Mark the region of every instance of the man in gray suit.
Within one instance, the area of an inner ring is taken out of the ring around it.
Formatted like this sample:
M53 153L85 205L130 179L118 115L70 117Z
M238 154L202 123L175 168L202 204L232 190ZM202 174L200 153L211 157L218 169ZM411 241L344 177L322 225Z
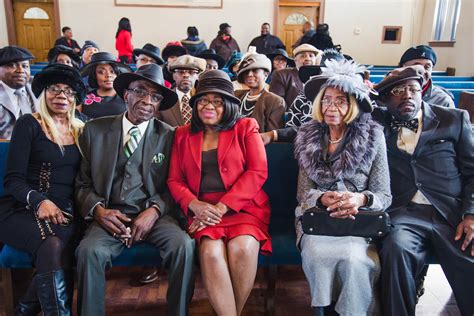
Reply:
M35 105L36 99L31 90L29 82L30 76L30 60L35 57L26 49L14 46L6 46L0 49L0 139L10 139L16 120L23 114L35 112Z
M125 101L128 111L122 115L97 119L87 123L80 139L80 146L83 156L81 167L76 182L76 201L78 209L82 216L93 219L76 251L78 280L78 315L96 316L105 314L105 269L111 267L112 260L118 256L125 247L130 247L136 243L147 242L158 248L169 276L169 286L167 294L168 306L168 315L186 315L194 287L193 261L194 257L194 241L178 226L178 222L172 215L174 207L166 185L169 162L174 134L173 128L155 118L156 111L167 109L177 102L176 93L164 87L162 69L154 63L140 67L135 73L122 73L114 80L114 88Z

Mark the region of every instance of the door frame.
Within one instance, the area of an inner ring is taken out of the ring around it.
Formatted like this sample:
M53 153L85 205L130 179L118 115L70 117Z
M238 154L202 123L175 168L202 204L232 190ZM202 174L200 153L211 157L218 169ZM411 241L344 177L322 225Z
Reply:
M18 42L16 32L15 24L15 20L13 8L13 0L4 0L5 13L6 17L8 41L9 45L17 45ZM61 32L59 8L59 0L53 0L54 16L54 21L56 28L55 33L57 38L61 36ZM35 1L24 1L26 2L30 2L34 3ZM46 2L44 1L36 1L38 2Z
M309 0L274 0L274 13L275 11L273 22L274 27L272 33L274 35L278 34L279 30L278 20L280 12L279 11L280 6L319 6L319 18L318 23L324 23L325 4L325 0L313 0L315 1ZM316 27L318 25L315 25L315 29Z

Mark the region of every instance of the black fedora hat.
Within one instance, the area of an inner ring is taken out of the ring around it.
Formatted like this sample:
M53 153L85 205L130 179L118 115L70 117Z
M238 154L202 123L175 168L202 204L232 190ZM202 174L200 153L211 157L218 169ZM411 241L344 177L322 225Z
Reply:
M64 54L68 56L74 61L78 63L80 62L80 57L79 55L75 53L73 49L64 45L57 45L49 50L47 57L49 63L52 63L55 58L60 54Z
M197 56L197 57L205 59L209 59L214 60L218 63L218 68L221 69L224 67L225 63L225 59L220 56L221 55L216 54L216 53L215 49L206 49L198 55Z
M167 44L167 46L163 49L162 54L163 59L166 63L167 59L171 56L175 56L177 57L188 54L187 53L186 47L185 49L180 42L171 42Z
M308 66L303 66L299 68L298 73L298 75L300 79L303 83L306 83L310 78L321 74L321 66L313 65L306 65Z
M42 91L50 85L59 83L66 84L77 93L76 98L78 104L82 103L86 93L86 88L78 71L75 69L69 66L61 64L53 64L45 67L38 73L34 77L31 87L34 94L38 98Z
M118 69L120 73L126 72L130 72L133 70L129 66L121 63L116 60L115 56L107 52L99 52L92 55L90 63L86 64L85 66L80 69L80 74L83 76L89 76L98 64L111 64L115 65Z
M21 47L13 46L6 46L0 49L0 66L2 66L11 62L29 60L31 60L35 58L27 49Z
M155 59L158 65L162 65L164 64L164 60L160 57L160 49L152 44L151 43L147 43L140 49L134 49L132 53L136 56L140 56L138 55L143 54L152 58Z
M267 56L272 62L273 64L273 59L277 56L281 56L285 58L289 67L295 67L295 63L293 59L288 56L288 54L285 49L277 49L271 53L267 54Z
M198 83L196 89L195 94L190 100L190 105L194 106L196 99L205 94L210 93L214 93L222 95L227 98L240 105L240 100L236 97L235 97L233 85L228 74L221 70L210 70L205 72L204 72L199 76Z
M157 87L160 92L164 98L161 102L159 110L162 111L168 109L178 102L178 98L177 94L173 91L165 87L163 75L162 68L156 64L147 64L139 68L136 72L132 72L122 73L115 79L113 84L114 88L119 96L123 99L125 89L128 89L130 83L134 81L141 80L147 81Z

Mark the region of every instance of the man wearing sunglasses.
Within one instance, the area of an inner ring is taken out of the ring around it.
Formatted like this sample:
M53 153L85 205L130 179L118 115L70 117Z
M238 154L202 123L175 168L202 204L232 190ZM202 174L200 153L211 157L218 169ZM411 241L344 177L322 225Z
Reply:
M0 139L4 139L9 140L16 122L19 117L24 114L35 112L35 105L36 99L32 91L29 83L30 75L30 62L34 57L28 50L20 47L12 46L7 46L0 49Z
M472 131L468 113L464 110L454 109L429 104L422 100L422 90L423 76L417 66L395 69L375 87L381 107L374 110L374 116L385 128L392 197L392 204L388 209L394 226L390 234L382 241L379 253L382 267L381 279L383 315L415 315L416 297L416 281L420 277L429 254L435 255L441 265L450 284L462 315L474 315L474 301L472 297L474 290L474 148Z
M127 112L121 115L96 119L87 123L80 138L80 146L83 158L80 170L76 180L76 206L83 217L93 219L76 251L78 282L78 315L105 315L105 268L110 267L114 258L118 257L125 247L132 247L137 243L146 242L160 249L161 263L168 273L169 286L167 296L169 315L187 315L188 305L192 298L194 286L193 264L194 258L194 242L178 224L179 219L173 211L175 209L166 185L171 148L174 137L174 129L155 118L157 111L166 110L177 102L177 94L165 87L161 68L155 64L141 66L135 73L122 73L114 80L114 88L127 105Z
M189 104L189 100L194 94L194 87L200 73L206 70L206 60L189 55L180 56L168 65L168 70L172 73L173 79L175 83L173 89L178 94L178 101L169 110L158 112L158 118L164 122L174 127L189 124L192 116L192 110Z

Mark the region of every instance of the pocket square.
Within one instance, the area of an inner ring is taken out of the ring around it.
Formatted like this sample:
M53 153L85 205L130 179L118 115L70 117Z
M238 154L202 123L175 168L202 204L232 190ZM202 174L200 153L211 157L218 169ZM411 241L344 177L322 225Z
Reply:
M164 161L165 157L165 155L161 153L157 153L159 154L155 154L152 160L152 163L157 163L155 164L162 163Z

